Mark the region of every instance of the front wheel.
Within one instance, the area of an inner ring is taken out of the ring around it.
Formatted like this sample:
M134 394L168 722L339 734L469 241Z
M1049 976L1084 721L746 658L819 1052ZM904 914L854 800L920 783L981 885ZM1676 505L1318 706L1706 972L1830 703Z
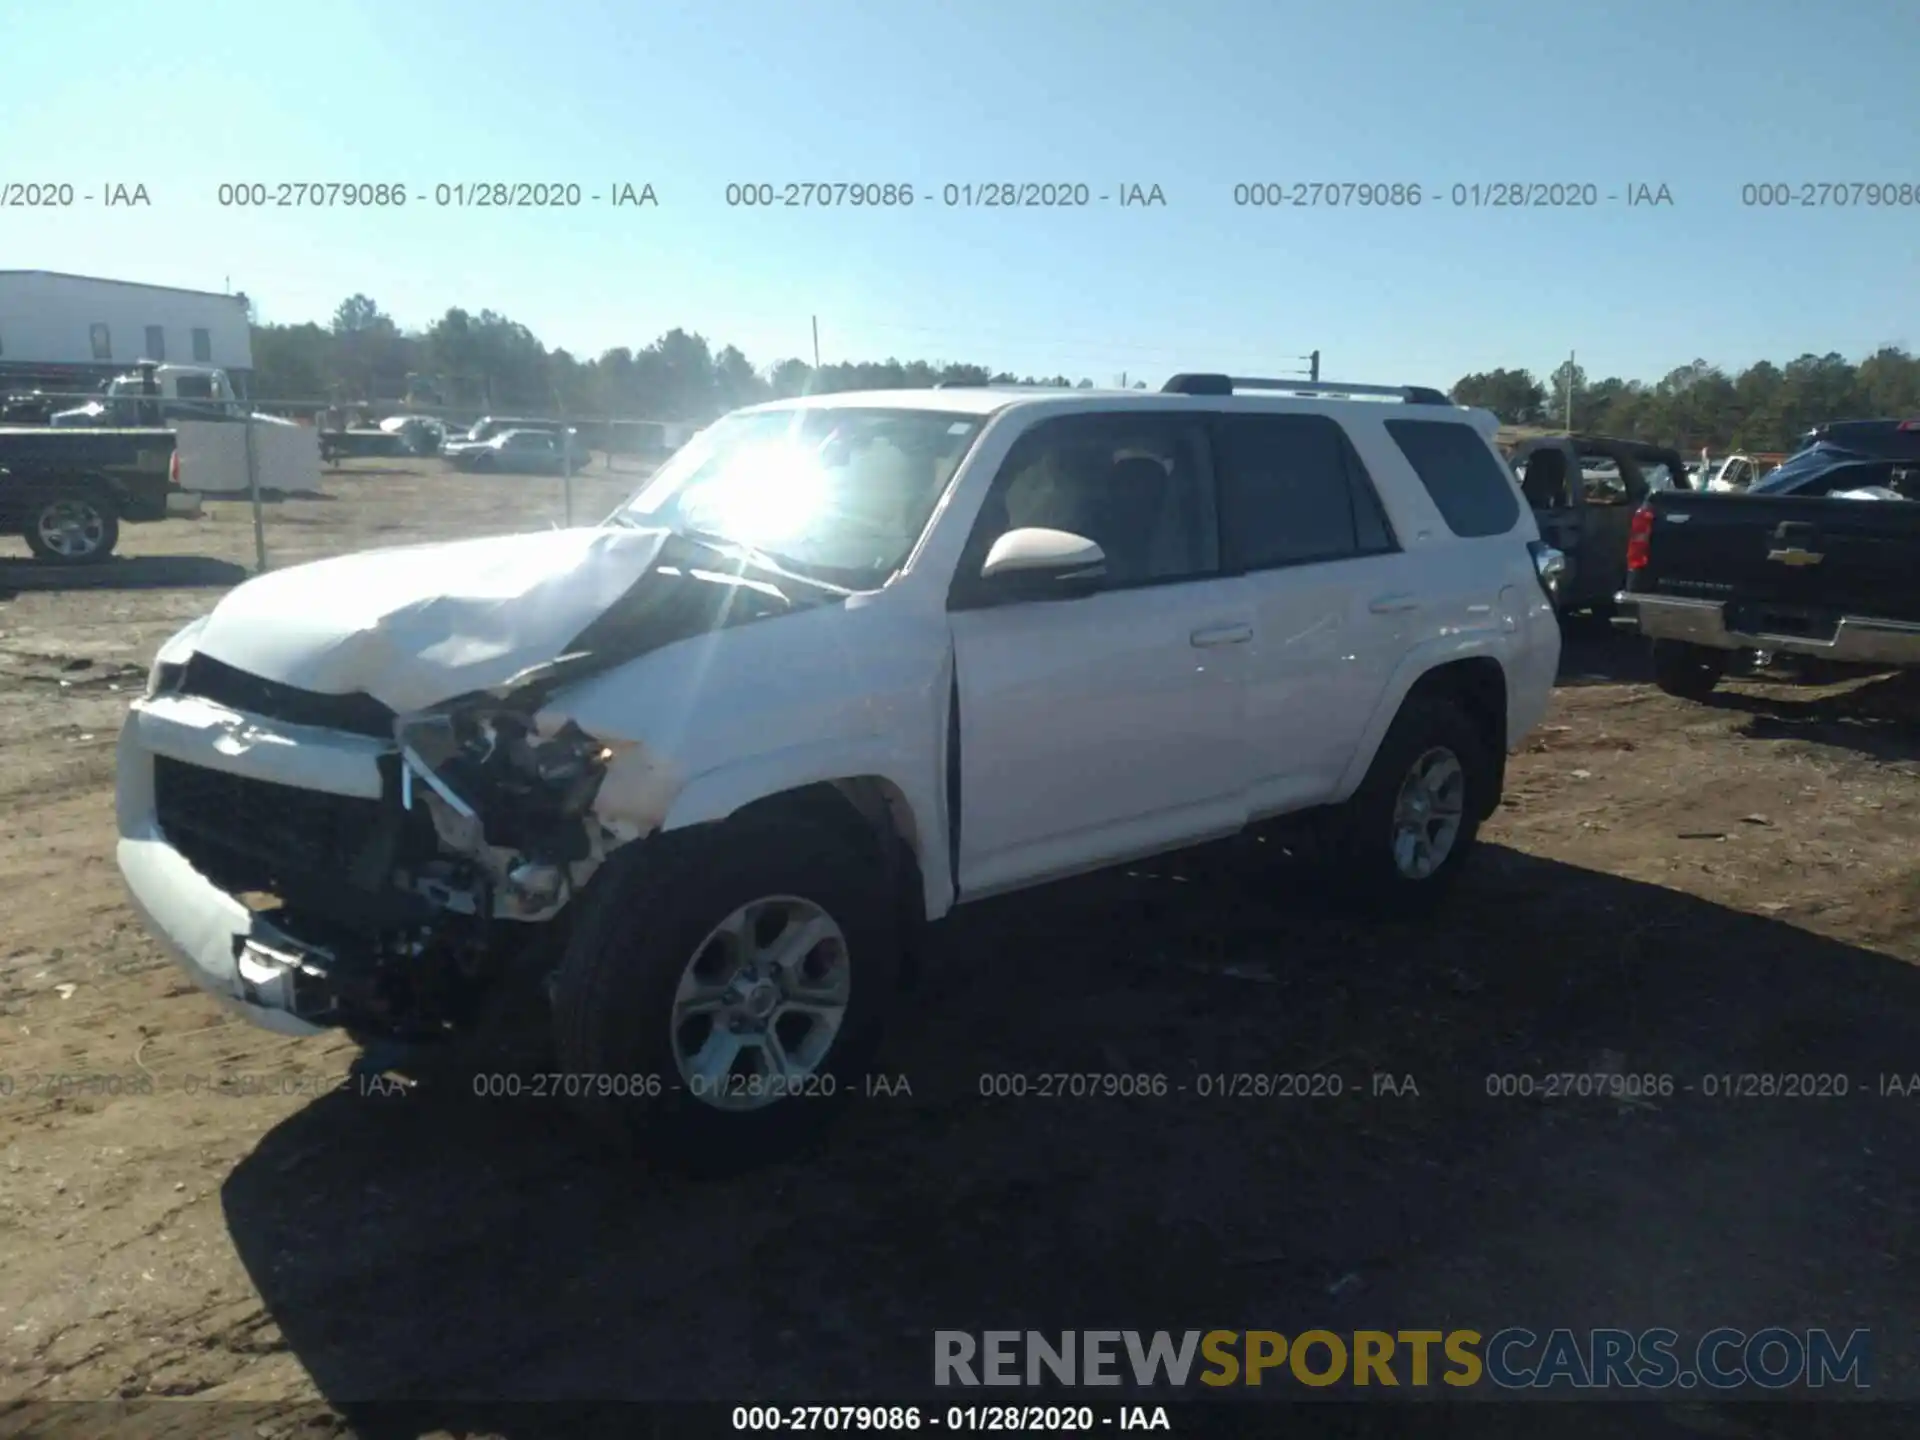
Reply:
M1652 665L1655 684L1664 693L1690 701L1703 701L1709 697L1727 672L1730 657L1728 652L1679 641L1657 639L1652 642Z
M23 535L36 558L50 563L73 564L99 563L108 559L117 544L119 524L116 506L107 494L91 490L42 502L33 510Z
M899 966L884 866L840 835L800 821L724 823L705 833L638 842L615 854L596 880L559 969L553 998L558 1068L578 1078L578 1098L589 1119L620 1141L704 1166L739 1167L772 1157L815 1132L864 1083Z
M1480 729L1456 703L1443 695L1410 696L1390 727L1360 788L1332 817L1331 854L1336 885L1368 908L1400 914L1422 914L1444 898L1474 845L1481 818L1488 812L1498 763Z

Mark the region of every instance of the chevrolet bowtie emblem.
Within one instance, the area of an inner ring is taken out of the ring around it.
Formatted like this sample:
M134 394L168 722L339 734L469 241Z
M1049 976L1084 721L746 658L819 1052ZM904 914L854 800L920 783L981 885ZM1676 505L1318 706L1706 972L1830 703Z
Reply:
M1798 547L1790 547L1770 550L1767 559L1795 567L1800 567L1819 564L1825 558L1822 553L1809 551Z

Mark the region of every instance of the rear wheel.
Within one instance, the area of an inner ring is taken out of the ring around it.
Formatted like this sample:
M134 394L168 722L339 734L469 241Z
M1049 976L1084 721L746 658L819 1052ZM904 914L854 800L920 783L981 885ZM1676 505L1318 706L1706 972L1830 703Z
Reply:
M33 509L23 535L36 558L52 563L71 564L97 563L109 559L117 543L119 525L116 507L110 495L95 488L60 497L46 499Z
M1686 700L1701 701L1711 695L1727 671L1730 657L1727 652L1679 641L1656 639L1652 643L1652 664L1655 683L1663 692Z
M642 842L617 853L597 879L559 970L553 1000L558 1063L586 1115L613 1139L706 1168L741 1168L775 1156L816 1133L865 1078L896 983L899 944L884 868L834 832L800 821L760 820L722 824L701 835Z
M1480 730L1462 708L1444 694L1410 696L1389 729L1360 788L1333 816L1330 848L1337 887L1369 908L1400 914L1422 914L1443 899L1471 851L1497 779L1497 760Z

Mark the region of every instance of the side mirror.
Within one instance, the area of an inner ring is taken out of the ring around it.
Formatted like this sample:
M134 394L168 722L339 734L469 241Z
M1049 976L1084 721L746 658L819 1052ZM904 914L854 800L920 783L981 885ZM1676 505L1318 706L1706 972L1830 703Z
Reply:
M1106 577L1106 558L1098 544L1084 536L1055 529L1028 527L1011 530L994 541L979 574L979 592L983 598L1028 599L1069 598L1098 590Z

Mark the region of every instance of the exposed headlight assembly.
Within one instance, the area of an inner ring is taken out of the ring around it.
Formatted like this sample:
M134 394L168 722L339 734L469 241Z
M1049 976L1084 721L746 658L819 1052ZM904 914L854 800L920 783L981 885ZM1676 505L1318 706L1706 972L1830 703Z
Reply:
M593 803L609 762L625 747L605 744L568 721L551 735L541 735L526 712L489 697L452 705L403 720L396 730L403 757L403 801L413 804L412 781L422 781L462 817L479 821L490 845L570 859L585 853L586 839L577 822Z

